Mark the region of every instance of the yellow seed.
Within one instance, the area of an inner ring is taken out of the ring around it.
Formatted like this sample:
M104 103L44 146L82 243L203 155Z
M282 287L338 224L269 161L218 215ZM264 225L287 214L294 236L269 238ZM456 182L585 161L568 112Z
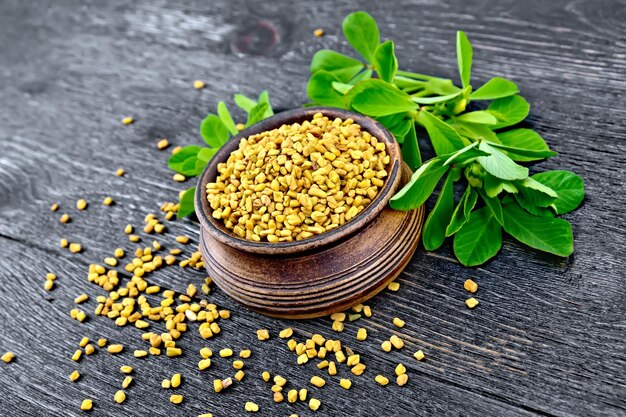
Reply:
M203 359L207 359L213 356L211 355L213 354L210 348L206 347L201 349L200 350L200 354Z
M235 376L234 376L237 381L241 381L244 377L245 375L244 371L240 370L236 372Z
M82 251L82 247L80 244L76 243L70 243L69 248L70 252L74 253L78 253Z
M122 352L124 348L123 345L119 344L112 344L107 347L107 351L112 354L117 354Z
M119 404L123 403L125 401L126 397L126 395L124 391L123 390L119 390L115 393L114 398L115 402L116 402Z
M406 373L406 367L402 364L398 364L395 369L395 372L397 376L399 376Z
M74 370L69 376L70 381L75 382L80 378L80 373L76 370Z
M132 366L124 365L120 367L121 372L125 374L130 374L133 370Z
M476 307L479 303L478 299L477 301L473 296L465 301L468 308L472 309Z
M425 358L425 354L420 350L419 350L414 353L414 357L419 361L423 360Z
M118 168L116 171L115 175L120 177L125 175L125 170L122 168Z
M478 287L477 283L475 282L471 279L467 279L464 283L464 289L468 291L469 292L474 293L477 291Z
M367 330L364 328L359 328L357 332L356 339L360 341L362 341L366 340L367 336Z
M323 29L319 28L317 29L315 29L313 33L315 37L320 37L324 36L325 33Z
M181 149L182 151L182 147L181 146L177 146L173 148L171 152L172 154L173 155L177 154Z
M396 317L396 318L393 319L393 324L397 327L401 328L405 326L405 322L401 319Z
M214 389L216 393L217 393L221 392L224 387L223 386L222 380L218 379L215 379L214 382Z
M200 370L204 370L211 366L211 360L207 358L208 359L203 359L199 361L198 366L198 367Z
M213 414L209 413L205 413L205 414L198 415L197 417L213 417Z
M127 234L129 234L133 233L134 228L133 227L131 224L129 224L125 226L124 232Z
M170 402L174 404L178 404L182 403L184 398L183 395L178 394L174 394L170 396Z
M186 177L184 175L177 173L173 175L173 180L177 182L182 182L186 181Z
M337 332L342 332L344 329L344 323L339 321L334 321L332 325L332 329Z
M60 242L60 247L65 248L67 248L69 245L69 241L68 243L67 239L61 239Z
M298 397L300 401L306 401L308 392L308 390L304 388L301 388L298 393Z
M82 351L80 350L76 350L72 357L72 360L75 361L79 361L82 355ZM5 361L6 362L8 363L9 362Z
M351 380L347 379L340 379L340 386L343 388L347 390L350 389L350 388L352 384Z
M203 89L205 87L205 83L203 81L199 80L195 80L193 83L193 87L196 89Z
M331 361L329 364L328 368L328 372L330 376L336 375L337 371L335 362Z
M264 329L261 329L257 330L257 339L261 341L268 340L270 337L268 330Z
M177 236L176 238L176 242L183 244L187 244L189 240L190 239L186 236Z
M105 338L101 338L99 339L98 339L97 343L99 347L103 347L106 346L107 343L107 339Z
M375 380L378 384L382 386L386 386L389 382L389 379L385 377L382 375L377 375L375 378Z
M269 372L265 371L262 373L262 377L265 382L268 382L270 380L271 376Z
M90 355L94 353L95 351L95 349L93 345L89 344L87 344L84 349L85 349L85 351L86 355Z
M79 296L75 298L74 302L76 303L74 304L79 304L84 302L88 300L89 298L87 294L85 293L84 293Z
M243 123L237 123L236 126L237 130L241 131L242 130L246 127L245 126Z
M282 338L288 338L292 336L293 334L293 329L291 328L286 328L282 330L281 330L279 334L279 337Z
M321 405L321 404L320 400L313 398L311 398L309 402L309 408L314 411L317 411Z
M130 376L126 376L123 381L122 383L122 387L125 389L132 383L133 379L134 378Z
M181 374L177 373L173 375L171 379L171 386L175 388L179 387L181 383Z
M44 285L44 289L47 291L51 291L54 287L54 281L50 280L46 280Z
M3 354L1 358L3 362L8 363L12 362L14 360L15 356L16 355L12 352L7 352Z
M369 306L364 306L363 311L364 315L367 317L371 317L372 315L371 307Z
M80 409L83 411L88 411L92 409L93 405L93 403L91 399L84 399L81 404Z
M408 381L408 375L406 374L402 374L398 376L397 375L396 382L398 386L404 386Z
M129 240L134 243L136 243L140 241L140 237L136 235L131 235L133 234L129 235Z
M68 214L63 214L60 218L60 222L64 224L69 222L70 220L70 218Z
M134 350L133 355L134 357L141 358L146 357L148 354L148 352L144 350Z
M246 359L244 358L249 358L251 355L251 350L241 350L239 355L240 357Z
M124 257L125 254L123 249L121 248L116 248L114 252L114 256L117 258L120 258Z
M287 383L287 380L283 377L279 375L276 375L273 379L274 383L277 385L282 387L283 386Z
M86 200L82 199L80 199L76 201L76 206L78 210L85 210L87 206L87 204Z
M110 197L108 196L104 198L103 203L106 206L111 206L113 203L113 199Z
M169 389L171 387L171 383L170 379L164 379L161 384L162 388L167 389Z
M53 203L51 206L51 211L55 212L56 211L58 210L59 206L57 203Z
M173 347L167 347L166 350L166 355L169 357L173 357L180 356L182 353L182 349Z
M134 121L135 120L131 117L125 117L123 118L122 119L122 123L125 125L129 125L133 123Z
M244 407L247 412L255 412L259 411L259 407L256 403L248 401L249 402L246 402Z
M404 344L404 343L398 336L394 335L392 335L389 340L392 345L397 349L399 349L403 348Z
M295 403L298 399L298 391L295 389L293 389L288 392L287 397L289 403Z
M52 280L52 281L56 280L57 277L56 276L54 273L47 273L46 275L46 279L48 280Z
M237 360L233 361L233 367L236 369L242 369L244 365L244 362L240 360Z
M226 348L219 350L219 355L222 357L229 357L233 355L233 353L232 349Z
M284 399L284 395L281 393L283 392L277 391L279 392L274 392L273 395L274 402L279 403L283 401Z
M392 348L391 342L387 340L385 341L383 341L381 345L382 350L386 352L390 352Z
M399 290L400 286L401 285L397 282L392 282L388 285L388 289L391 291L395 292Z
M342 322L345 321L346 317L346 313L340 312L342 313L335 313L330 316L331 320L336 321Z
M167 139L163 138L157 142L157 149L162 150L168 147L169 145L169 143Z
M313 376L310 381L311 384L319 388L323 387L326 383L324 379L318 376Z

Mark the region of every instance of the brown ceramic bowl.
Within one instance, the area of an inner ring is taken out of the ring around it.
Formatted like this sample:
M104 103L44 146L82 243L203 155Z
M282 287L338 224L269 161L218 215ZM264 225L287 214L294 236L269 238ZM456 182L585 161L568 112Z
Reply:
M196 213L201 223L201 239L200 246L206 268L216 284L232 297L254 310L273 316L293 318L315 317L350 307L374 295L401 272L416 248L423 217L423 208L407 212L394 211L387 206L389 200L410 175L410 171L402 162L400 148L391 133L373 119L340 109L321 107L310 107L283 112L262 121L236 135L217 152L199 178L195 198ZM351 118L370 134L386 144L390 162L387 167L388 175L384 185L370 205L349 222L333 230L302 241L270 243L249 241L236 236L219 221L212 217L206 194L206 185L216 179L218 163L225 162L232 151L238 148L240 139L288 124L310 120L318 111L330 118Z

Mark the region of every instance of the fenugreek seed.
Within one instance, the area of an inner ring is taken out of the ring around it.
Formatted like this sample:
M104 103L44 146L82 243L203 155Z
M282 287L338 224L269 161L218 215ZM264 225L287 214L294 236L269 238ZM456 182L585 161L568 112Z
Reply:
M128 388L128 386L132 383L133 379L134 378L130 376L126 376L123 381L122 384L122 388L124 389Z
M144 350L134 350L133 355L134 357L138 358L142 358L147 356L148 354L148 352Z
M310 381L311 384L319 388L323 387L326 383L324 379L318 376L313 376Z
M101 339L98 339L97 343L99 347L105 347L107 343L107 339L103 338L99 338Z
M86 200L82 199L80 199L76 201L76 206L78 210L85 210L87 206L87 204Z
M60 242L60 247L65 248L67 248L69 245L69 243L67 239L61 239Z
M15 354L12 352L5 352L1 357L2 361L8 364L9 363L13 361L15 357Z
M233 355L233 353L232 349L226 348L219 350L219 355L222 357L229 357Z
M244 365L244 362L240 360L237 360L233 361L233 367L236 369L242 369Z
M277 391L279 392L274 392L273 395L274 402L279 403L283 401L284 399L284 395L281 393L283 392Z
M340 386L343 388L347 390L350 389L350 388L352 384L351 380L347 379L340 379Z
M118 168L116 171L115 175L120 177L125 175L125 170L122 168Z
M398 336L394 335L392 335L389 340L392 345L397 349L400 349L404 347L404 343Z
M236 125L236 129L240 131L244 129L245 127L246 126L242 123L237 123Z
M47 291L51 291L54 287L54 281L48 279L48 280L45 281L44 288Z
M314 411L317 411L321 405L321 401L317 399L313 398L311 398L309 402L309 408Z
M74 370L69 376L70 381L75 382L80 378L80 373L76 370Z
M123 345L119 344L112 344L107 347L107 351L112 354L117 354L122 352L124 348Z
M217 393L221 392L224 387L223 386L222 380L218 379L215 379L214 382L214 389L216 393Z
M54 212L58 210L59 206L57 203L54 203L52 204L50 209Z
M173 180L177 182L182 182L186 181L186 177L184 175L177 173L173 175Z
M319 28L317 29L315 29L313 33L315 37L320 37L324 36L325 33L323 29Z
M140 237L136 235L131 235L133 234L129 235L129 240L134 243L136 243L140 241Z
M389 382L389 379L382 375L377 375L375 378L375 380L378 384L382 386L386 386Z
M301 388L298 393L298 397L300 401L306 401L308 392L308 390L304 388Z
M339 321L334 321L332 325L332 329L337 332L342 332L344 329L344 323Z
M357 331L356 339L360 341L363 341L367 339L367 330L364 328L359 328Z
M130 234L133 233L134 228L133 227L133 226L129 224L125 226L124 231L126 234Z
M245 359L250 357L251 355L251 350L247 349L248 350L241 350L239 355L240 357Z
M181 382L181 374L177 373L173 375L171 379L171 387L176 388L180 386Z
M171 386L171 380L169 379L164 379L161 384L162 388L167 389L169 389Z
M366 317L371 317L372 315L371 307L369 306L364 306L363 308L363 312Z
M132 366L124 365L120 367L120 371L125 374L130 374L133 370Z
M177 154L181 149L182 151L182 147L181 146L177 146L173 148L171 152L173 156L174 155Z
M57 276L53 273L47 273L46 275L46 279L48 280L52 280L52 281L56 280Z
M163 138L157 142L157 149L161 150L166 149L169 145L169 143L167 139Z
M397 376L399 376L406 373L406 367L402 364L398 364L395 369L395 372Z
M245 375L244 371L240 370L236 372L235 376L234 376L237 381L242 381Z
M259 411L259 407L256 403L248 401L249 402L246 402L244 407L247 412L257 412Z
M403 328L405 326L405 322L401 319L396 317L396 318L393 319L393 323L396 327Z
M72 360L77 362L78 361L79 361L82 355L82 351L80 350L76 350L72 357ZM5 362L9 363L6 361L5 361ZM4 361L4 356L3 359Z
M205 83L203 81L199 80L195 80L193 83L193 87L196 89L203 89L205 87Z
M332 376L337 374L337 371L335 362L331 361L332 362L329 362L328 370L328 374Z
M287 383L287 380L283 377L279 375L276 375L273 379L274 383L277 385L282 387L283 386Z
M390 352L392 348L391 342L387 340L385 341L383 341L381 345L382 350L386 352Z
M291 328L286 328L282 330L281 330L279 334L279 337L282 338L288 338L292 336L293 334L293 329Z
M335 313L330 316L331 320L336 321L342 322L345 321L346 317L346 313L340 312L342 313Z
M123 118L122 119L122 123L125 125L129 125L133 123L134 121L135 120L131 117L125 117Z
M465 301L465 302L468 308L472 309L476 307L479 303L479 301L473 297L470 298Z
M268 382L270 380L271 376L269 372L265 371L262 373L262 377L265 382Z
M117 258L120 258L124 257L125 254L123 249L121 248L116 248L114 252L114 256Z
M86 355L92 355L95 351L95 349L93 345L89 344L87 344L84 349Z
M203 359L207 359L213 356L211 355L213 354L210 348L206 347L200 349L200 354Z
M182 350L179 348L171 347L167 347L166 350L166 355L169 357L174 357L179 356L182 354Z
M467 279L464 283L464 289L468 291L469 292L474 293L477 291L478 287L477 283L475 282L471 279Z
M388 289L391 291L395 292L399 290L400 286L401 285L397 282L390 282L392 283L388 284Z
M81 404L80 409L83 411L90 411L93 407L93 403L91 399L84 399Z
M170 402L174 404L178 404L182 403L184 398L183 395L178 394L174 394L170 396Z
M398 386L405 386L408 381L408 375L406 374L402 374L398 376L397 375L396 382Z
M60 218L60 222L64 224L69 222L70 220L70 218L68 214L63 214Z
M260 329L258 330L257 331L257 336L258 340L263 341L268 340L270 337L268 330L264 329Z
M114 395L114 401L119 404L120 404L124 402L126 398L126 395L124 391L122 390L118 390Z
M213 414L209 413L205 413L205 414L198 415L197 417L213 417Z
M76 243L70 243L69 248L70 252L74 253L78 253L82 251L82 247L80 244Z
M189 242L189 238L186 236L177 236L176 238L176 242L183 244L187 244Z
M200 370L204 370L210 367L211 363L211 359L207 359L209 358L205 359L199 360L198 367Z

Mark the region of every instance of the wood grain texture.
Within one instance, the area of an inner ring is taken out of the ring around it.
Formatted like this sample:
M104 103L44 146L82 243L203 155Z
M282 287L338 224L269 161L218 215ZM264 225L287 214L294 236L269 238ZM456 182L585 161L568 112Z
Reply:
M347 324L342 337L369 365L364 377L357 378L350 393L341 389L334 378L324 389L308 388L324 405L315 415L500 415L611 416L626 415L626 282L625 277L626 159L626 97L626 3L614 1L441 1L351 2L344 0L309 2L178 1L90 2L76 0L28 2L9 0L0 2L0 351L16 352L16 363L0 366L1 412L16 416L48 415L79 416L79 402L88 396L95 398L94 416L195 416L206 411L218 416L243 415L243 401L254 400L262 407L258 415L312 415L304 405L273 404L268 386L258 377L263 370L282 373L294 386L303 387L317 370L312 363L297 368L293 354L275 337L267 342L256 341L255 330L266 326L275 336L282 327L294 326L298 340L315 332L334 338L328 318L294 322L270 319L241 308L218 290L209 299L234 312L220 336L205 344L193 330L180 341L187 353L178 359L150 358L141 362L127 354L116 357L100 352L75 366L69 359L81 336L104 337L127 344L127 352L142 345L137 328L120 329L106 319L92 318L82 325L68 317L74 297L86 290L92 297L84 309L93 311L98 288L86 282L86 265L107 256L119 245L132 249L121 229L128 223L138 224L164 201L174 201L180 188L164 165L167 155L153 146L161 136L181 145L198 142L197 128L202 116L235 91L251 95L268 88L276 108L293 108L304 102L308 63L314 51L324 46L349 51L340 33L341 17L357 8L368 9L378 20L383 38L394 37L401 67L455 78L454 31L464 29L474 44L474 77L480 83L497 74L515 80L532 106L528 125L538 130L560 155L533 167L533 172L557 168L574 170L584 177L588 196L579 210L567 216L574 228L576 253L568 259L554 259L507 240L495 260L480 268L465 269L454 260L449 245L434 254L419 249L399 279L402 286L398 293L383 292L370 301L375 316ZM246 382L220 395L211 392L212 379L230 371L230 362L217 360L204 374L197 370L197 350L206 344L213 349L252 347ZM168 268L152 276L151 281L180 290L203 281L203 273ZM125 362L137 367L136 385L128 390L128 401L120 407L111 400L123 378L117 369ZM169 391L159 389L160 380L179 370L184 374L184 407L169 404ZM406 365L411 379L406 387L377 387L372 379L379 372L390 376L400 360ZM186 221L169 223L166 247L174 247L175 234L189 234L197 245L197 223ZM468 276L478 281L480 306L467 311L462 283ZM408 347L385 355L378 347L392 332L402 335ZM57 247L61 236L82 243L86 252L74 256ZM48 270L58 274L58 288L48 294L43 289L43 276ZM358 327L366 327L370 336L364 344L353 340ZM86 212L76 212L74 202L85 197L91 204ZM66 377L76 367L85 377L73 385ZM407 320L404 329L392 329L390 322L395 315ZM208 87L200 92L190 87L194 79L204 79ZM125 128L119 119L132 114L138 122ZM418 363L410 355L421 348L428 360ZM328 35L318 40L310 33L322 26ZM110 194L117 204L106 208L99 203ZM63 226L57 219L67 211L73 222ZM129 172L123 179L112 174L119 165ZM62 204L58 214L48 211L52 201Z

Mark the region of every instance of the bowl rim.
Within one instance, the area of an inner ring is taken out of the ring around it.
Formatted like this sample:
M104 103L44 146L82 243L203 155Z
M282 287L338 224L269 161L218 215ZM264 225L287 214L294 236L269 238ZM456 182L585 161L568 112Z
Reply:
M195 211L202 227L218 241L233 248L247 252L266 255L285 255L304 252L323 247L352 235L367 225L383 211L399 185L401 178L400 174L402 161L400 148L398 143L393 136L383 125L371 118L351 111L331 107L315 106L283 111L259 122L241 131L222 146L211 159L198 179L195 194ZM320 112L331 119L339 118L343 119L352 118L361 128L386 144L390 161L387 167L388 176L383 187L373 201L352 220L332 230L301 241L271 243L267 242L255 242L238 237L228 230L222 222L215 219L209 214L212 210L209 205L206 194L206 185L215 179L217 172L217 164L226 161L232 152L238 148L241 139L266 131L277 128L284 124L289 124L311 119L313 115Z

